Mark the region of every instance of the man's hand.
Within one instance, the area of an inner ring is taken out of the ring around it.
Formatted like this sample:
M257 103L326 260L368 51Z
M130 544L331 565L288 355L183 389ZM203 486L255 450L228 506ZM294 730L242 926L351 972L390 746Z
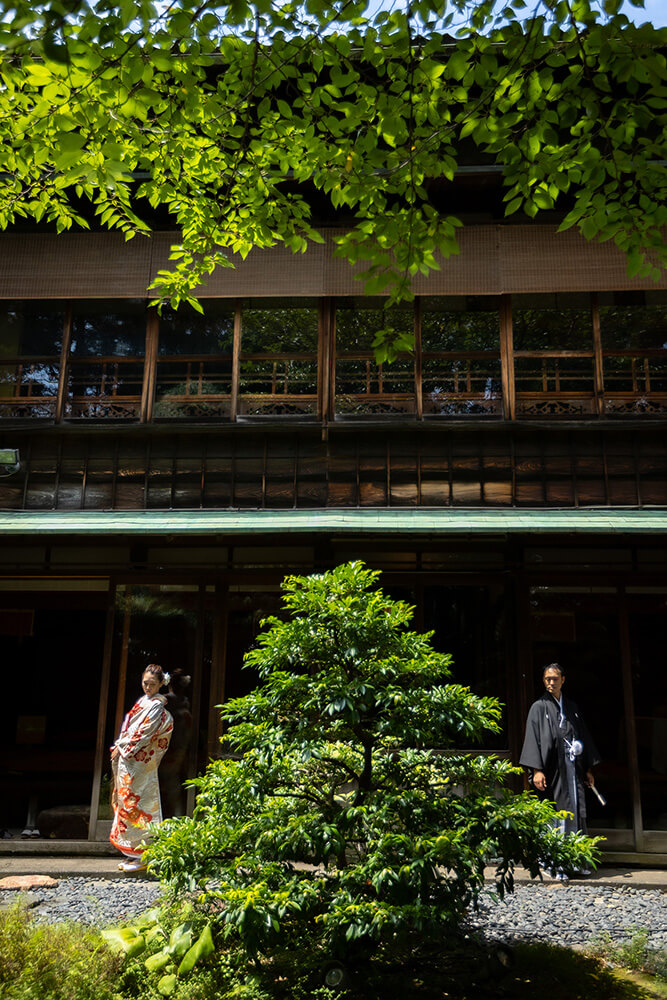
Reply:
M547 783L545 774L541 771L537 770L533 772L533 785L538 791L542 792L546 791Z
M586 772L585 781L586 786L590 788L594 787L594 775L590 770Z

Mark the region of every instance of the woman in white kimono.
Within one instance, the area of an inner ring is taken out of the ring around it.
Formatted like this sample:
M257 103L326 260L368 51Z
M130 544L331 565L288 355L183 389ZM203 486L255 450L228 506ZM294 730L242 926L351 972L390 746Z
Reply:
M119 869L127 872L144 870L141 845L150 834L150 829L158 825L162 820L158 773L158 766L168 747L173 727L173 719L165 707L167 698L159 694L160 687L169 683L169 676L157 664L149 664L142 677L143 695L126 715L119 736L111 749L114 790L113 797L114 819L109 840L129 859L119 865Z

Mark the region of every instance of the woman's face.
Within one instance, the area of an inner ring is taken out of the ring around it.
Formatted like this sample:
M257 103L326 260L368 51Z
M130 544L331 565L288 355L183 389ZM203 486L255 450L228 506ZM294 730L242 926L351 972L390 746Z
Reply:
M142 687L144 692L147 697L152 698L158 693L161 686L160 682L154 674L149 672L145 672L142 677Z

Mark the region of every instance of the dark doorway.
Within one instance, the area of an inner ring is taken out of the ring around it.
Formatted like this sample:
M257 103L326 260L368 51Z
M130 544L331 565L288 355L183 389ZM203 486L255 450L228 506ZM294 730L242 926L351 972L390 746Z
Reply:
M0 776L3 806L0 827L19 830L27 835L85 840L91 793L104 640L105 610L91 605L100 604L100 595L58 593L54 594L17 595L0 610L0 629L3 645L3 696L0 700L0 745L3 764Z

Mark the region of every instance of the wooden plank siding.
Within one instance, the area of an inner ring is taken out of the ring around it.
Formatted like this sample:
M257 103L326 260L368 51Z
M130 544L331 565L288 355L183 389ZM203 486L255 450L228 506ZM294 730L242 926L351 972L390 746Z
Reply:
M422 425L418 431L390 427L332 428L324 441L318 428L198 428L193 432L157 433L139 427L103 432L92 428L2 431L2 446L19 446L22 462L20 474L0 480L0 508L11 510L147 510L249 508L255 509L383 507L639 507L667 506L667 438L660 426L608 427L541 427L495 424L482 427L438 429Z

